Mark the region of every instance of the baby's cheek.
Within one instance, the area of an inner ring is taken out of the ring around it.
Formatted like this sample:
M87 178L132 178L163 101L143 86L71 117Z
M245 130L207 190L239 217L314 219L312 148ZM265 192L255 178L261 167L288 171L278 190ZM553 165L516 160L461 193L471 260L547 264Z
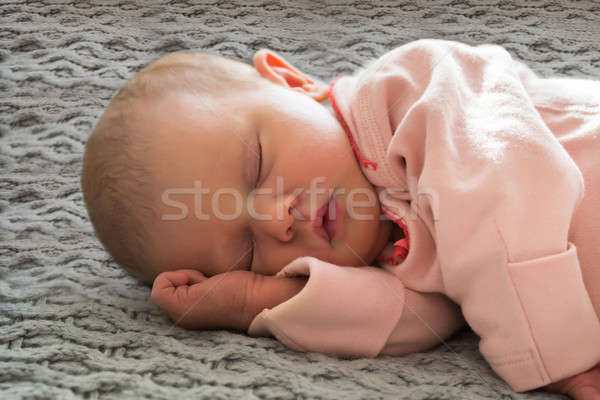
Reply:
M295 243L286 243L266 248L260 249L260 256L257 260L256 265L252 267L251 271L261 275L273 276L294 260L297 258L305 256L312 256L323 259L325 257L314 254L314 250L307 249Z

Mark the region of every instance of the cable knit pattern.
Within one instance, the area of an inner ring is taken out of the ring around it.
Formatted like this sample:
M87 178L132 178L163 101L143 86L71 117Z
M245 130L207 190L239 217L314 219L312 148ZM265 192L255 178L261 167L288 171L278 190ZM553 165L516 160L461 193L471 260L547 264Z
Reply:
M419 38L441 38L466 42L499 44L543 76L553 75L600 79L600 3L592 1L440 0L426 2L337 0L328 2L251 0L247 1L95 1L5 0L0 6L0 399L33 398L146 398L150 399L195 398L201 399L258 398L357 398L453 399L458 398L561 399L542 391L516 394L492 372L479 354L474 333L466 329L432 351L400 357L380 357L376 359L345 359L293 352L271 338L254 339L228 331L194 332L175 327L149 300L149 288L132 279L112 261L96 239L86 215L79 186L81 160L87 135L118 88L145 64L169 52L186 49L215 53L248 62L258 48L272 48L303 70L328 82L338 75L351 72L394 47Z

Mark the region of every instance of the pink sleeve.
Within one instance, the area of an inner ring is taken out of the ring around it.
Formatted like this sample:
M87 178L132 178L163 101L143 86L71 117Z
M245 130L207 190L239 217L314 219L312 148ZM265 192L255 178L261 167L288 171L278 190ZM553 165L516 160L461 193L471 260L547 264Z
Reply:
M247 332L252 336L274 336L285 345L295 350L347 356L361 356L374 357L381 353L398 355L427 349L436 345L464 324L459 307L440 294L419 294L408 289L392 274L382 269L373 267L342 267L311 257L301 257L287 265L277 276L309 276L306 285L295 297L271 309L265 309L253 320Z
M424 351L438 345L455 332L466 325L459 306L443 294L437 293L418 292L405 287L405 306L400 319L387 339L381 354L394 355L400 355Z
M412 207L425 222L434 237L446 294L460 306L467 322L480 337L479 349L494 370L516 391L530 390L585 371L600 361L600 323L584 286L575 244L568 242L570 223L584 193L584 181L578 166L542 120L520 79L517 66L507 51L496 45L469 46L465 44L440 40L421 40L401 47L389 53L366 70L354 89L351 78L340 80L336 100L355 98L346 107L359 132L390 137L384 149L372 149L371 155L383 154L385 158L375 160L383 170L389 166L403 180L411 195Z

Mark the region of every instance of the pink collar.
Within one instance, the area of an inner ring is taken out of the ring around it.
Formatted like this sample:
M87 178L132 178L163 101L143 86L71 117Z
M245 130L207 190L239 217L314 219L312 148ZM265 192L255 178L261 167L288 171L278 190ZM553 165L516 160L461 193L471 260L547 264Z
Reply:
M339 119L351 144L352 148L361 164L366 168L371 167L375 172L378 165L374 162L363 158L353 137L348 125L344 119L336 103L333 93L334 86L342 76L338 76L331 84L329 90L328 95L331 105ZM397 224L403 231L405 238L399 240L394 243L395 248L392 258L386 258L382 256L378 257L378 260L384 262L391 262L394 264L399 264L398 257L404 259L407 257L409 250L409 238L407 226L400 219L396 218L381 208L381 212L387 217Z
M333 87L342 76L339 76L334 80L330 86L328 94L329 99L332 107L336 113L348 137L351 144L352 148L361 164L366 168L370 167L375 171L377 168L377 164L374 162L363 158L348 126L337 106L335 98L333 96Z

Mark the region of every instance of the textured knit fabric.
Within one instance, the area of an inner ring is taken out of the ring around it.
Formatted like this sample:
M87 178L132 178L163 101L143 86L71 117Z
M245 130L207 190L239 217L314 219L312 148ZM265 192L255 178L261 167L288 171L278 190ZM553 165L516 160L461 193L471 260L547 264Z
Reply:
M366 177L376 186L383 211L408 231L408 247L403 262L383 261L383 268L342 268L307 256L294 261L280 272L280 276L309 275L307 286L294 298L256 317L248 332L252 334L271 333L293 348L347 355L401 354L431 347L463 325L462 317L481 338L479 349L490 365L516 392L534 389L587 370L600 361L600 325L598 232L600 225L598 186L600 169L600 82L568 79L540 79L522 63L515 61L503 47L492 45L470 46L459 42L427 39L397 47L352 76L337 79L330 90L333 108L339 112ZM389 246L383 253L395 251Z
M434 349L402 356L352 359L292 351L271 338L253 338L231 331L189 331L174 325L149 299L150 288L137 281L112 260L95 237L83 204L79 183L83 147L91 129L110 100L125 81L151 61L176 50L206 51L251 64L253 53L264 46L280 54L298 68L330 83L335 76L350 72L395 47L420 38L447 38L475 44L497 42L542 76L600 77L600 6L596 0L485 0L378 1L344 0L321 2L302 0L221 0L199 1L161 0L80 1L50 0L4 0L0 4L0 399L367 399L508 399L565 400L561 395L538 391L517 394L492 371L477 350L477 336L467 328Z

